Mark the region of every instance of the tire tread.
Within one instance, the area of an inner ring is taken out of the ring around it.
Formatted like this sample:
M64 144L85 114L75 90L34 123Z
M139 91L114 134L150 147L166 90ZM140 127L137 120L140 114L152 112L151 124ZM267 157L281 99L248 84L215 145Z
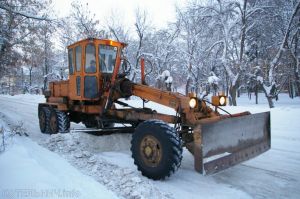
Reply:
M182 141L179 136L177 131L166 123L160 120L149 120L142 122L137 128L137 132L134 133L131 142L131 146L132 156L134 160L134 164L137 165L138 170L142 172L143 175L155 180L166 179L164 178L168 177L177 171L181 164L182 156ZM167 164L167 167L163 169L163 172L158 174L149 174L149 172L145 171L143 167L139 165L139 161L138 159L139 157L136 151L136 140L139 135L138 135L140 128L141 130L145 129L149 129L152 128L159 128L161 133L165 134L160 136L165 136L165 137L168 141L168 143L161 143L164 144L168 144L172 145L170 147L172 151L171 157L167 157L169 158L171 164Z

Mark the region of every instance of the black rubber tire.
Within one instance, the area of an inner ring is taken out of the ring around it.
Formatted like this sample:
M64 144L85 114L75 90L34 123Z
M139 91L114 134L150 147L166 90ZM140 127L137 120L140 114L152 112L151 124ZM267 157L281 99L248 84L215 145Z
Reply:
M182 158L182 141L179 136L175 129L171 127L163 121L157 120L149 120L143 122L139 124L132 136L131 145L131 150L134 163L144 176L156 180L164 179L174 173L180 166ZM150 166L143 160L140 148L141 149L142 141L146 136L152 136L158 140L160 145L162 148L161 152L162 156L156 167Z
M59 126L59 132L62 133L68 133L70 128L70 122L69 117L66 112L64 112L56 110L57 118L58 116Z
M49 124L51 120L54 119L56 120L56 125L54 126L53 127L50 123L49 126L49 130L50 134L63 133L67 133L69 132L70 124L69 115L68 117L67 113L60 111L54 108L51 111L49 122Z
M40 129L42 133L49 133L49 125L50 111L49 107L41 107L40 106L38 115L39 117L39 123Z

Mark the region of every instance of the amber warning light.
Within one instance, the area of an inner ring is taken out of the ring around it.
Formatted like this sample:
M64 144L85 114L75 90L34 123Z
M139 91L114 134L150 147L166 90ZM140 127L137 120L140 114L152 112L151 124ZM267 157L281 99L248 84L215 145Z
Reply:
M224 95L221 95L217 96L212 96L212 104L215 106L226 106L227 101L227 97Z

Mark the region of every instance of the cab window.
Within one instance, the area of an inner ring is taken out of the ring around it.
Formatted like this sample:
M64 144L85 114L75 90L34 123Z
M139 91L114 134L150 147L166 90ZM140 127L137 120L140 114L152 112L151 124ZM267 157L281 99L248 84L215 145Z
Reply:
M69 69L69 74L72 75L74 74L73 57L73 49L69 49L68 51L68 55Z
M85 56L85 72L88 73L95 73L96 71L96 63L95 48L94 44L89 44L86 46L85 53L86 53Z
M82 50L81 46L77 46L75 49L75 60L76 70L77 72L80 71L81 67L81 58Z
M99 55L100 65L100 69L102 72L103 73L111 73L113 72L116 60L117 51L117 47L110 46L104 45L99 45Z

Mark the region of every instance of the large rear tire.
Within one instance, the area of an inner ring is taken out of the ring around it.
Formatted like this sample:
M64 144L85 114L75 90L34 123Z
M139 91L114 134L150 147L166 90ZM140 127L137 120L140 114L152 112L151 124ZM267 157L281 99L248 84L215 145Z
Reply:
M70 121L68 116L67 113L60 111L54 108L51 111L49 122L49 130L50 134L62 133L66 133L69 132L70 125Z
M149 178L156 180L164 179L174 173L180 166L182 158L182 142L178 134L175 129L171 127L167 124L162 121L158 120L148 120L139 124L134 133L132 137L131 146L132 156L136 165L143 175Z
M39 107L39 113L38 111L39 121L39 126L42 133L48 133L49 131L49 125L50 111L49 107Z

